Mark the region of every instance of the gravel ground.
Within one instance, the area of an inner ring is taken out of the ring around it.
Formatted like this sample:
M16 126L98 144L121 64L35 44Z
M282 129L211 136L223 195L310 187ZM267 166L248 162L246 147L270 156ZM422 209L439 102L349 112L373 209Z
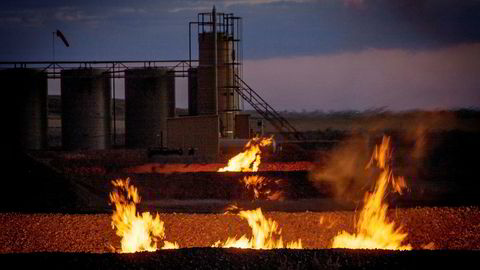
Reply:
M110 215L106 214L87 215L53 214L32 214L4 213L0 216L0 253L59 252L92 252L97 253L110 252L110 245L119 247L120 239L115 234L110 224ZM390 218L402 223L404 228L409 234L406 241L416 249L421 249L423 245L433 242L436 249L445 249L480 250L480 207L425 207L423 208L397 209L389 212ZM161 219L165 222L166 234L166 240L179 242L180 247L208 247L218 240L224 240L229 236L240 236L251 231L246 221L233 214L161 214ZM300 238L305 249L321 249L328 248L333 237L342 230L353 231L353 220L355 212L338 211L340 212L308 212L296 213L270 212L265 215L276 220L282 229L283 240L288 242Z
M132 167L124 169L125 172L130 173L160 173L183 172L215 172L227 165L226 163L219 163L197 164L170 164L150 163ZM262 162L259 171L303 171L312 169L314 166L314 162L306 161L299 161L295 162Z

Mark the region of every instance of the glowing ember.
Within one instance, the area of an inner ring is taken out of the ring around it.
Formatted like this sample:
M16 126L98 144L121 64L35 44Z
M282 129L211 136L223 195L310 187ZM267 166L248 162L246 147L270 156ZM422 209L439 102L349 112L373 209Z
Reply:
M297 241L291 242L284 245L281 235L281 230L278 229L278 223L270 219L265 218L260 208L255 209L257 210L243 211L238 212L240 217L247 219L248 223L252 230L252 238L248 238L244 235L237 239L229 237L224 243L217 241L212 247L235 248L267 249L281 248L300 249L302 248L301 238Z
M389 182L392 183L392 187L399 193L406 186L403 178L395 179L387 163L391 159L390 142L390 138L384 135L380 147L376 146L371 160L367 167L374 165L380 169L380 174L377 180L373 193L367 193L364 199L364 205L356 226L356 233L350 234L344 231L334 238L332 248L373 249L411 250L412 246L402 244L408 234L402 231L402 227L397 227L393 221L389 222L386 217L388 206L384 201L385 194Z
M261 162L261 148L273 144L273 137L268 138L256 137L248 142L245 146L245 150L232 158L228 162L228 166L219 169L218 172L226 172L230 171L235 172L254 172L258 171L259 166Z
M130 184L128 177L126 180L120 179L112 181L112 184L118 189L109 194L111 203L115 204L115 210L112 216L112 228L116 229L116 234L122 238L121 243L121 252L126 253L131 253L141 251L153 251L157 250L157 242L165 237L164 224L160 219L158 213L155 218L148 212L143 212L140 216L136 211L136 206L140 201L140 196L138 195L137 188ZM178 248L178 244L165 241L163 249L167 249ZM124 195L126 191L127 196Z

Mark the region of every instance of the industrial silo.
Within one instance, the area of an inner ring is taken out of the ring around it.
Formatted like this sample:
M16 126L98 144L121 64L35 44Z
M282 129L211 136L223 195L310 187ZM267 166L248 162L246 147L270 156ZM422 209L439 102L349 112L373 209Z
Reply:
M198 40L199 44L198 88L197 98L198 114L218 114L220 121L220 130L222 137L233 138L234 134L234 130L235 112L238 107L238 98L234 88L234 65L232 43L231 37L222 32L217 33L217 85L218 89L216 93L214 87L214 67L215 61L214 50L215 45L213 32L204 32L199 34Z
M24 149L33 149L37 150L46 148L47 144L47 91L48 87L47 80L47 74L41 70L24 68L8 69L0 70L0 81L3 95L8 105L9 111L5 118L7 119L6 123L8 123L5 134L8 139L5 144L13 150Z
M167 117L175 117L175 78L173 72L167 68L137 68L135 69L127 69L125 73L125 138L126 146L132 148L144 148L144 147L165 145L167 136Z
M86 149L106 149L110 147L111 137L111 95L110 78L104 69L82 68L78 69L62 70L61 75L61 92L62 114L62 147L67 150Z

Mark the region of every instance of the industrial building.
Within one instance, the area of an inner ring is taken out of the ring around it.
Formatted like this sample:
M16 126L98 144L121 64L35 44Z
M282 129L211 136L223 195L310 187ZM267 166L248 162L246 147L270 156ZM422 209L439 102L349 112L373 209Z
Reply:
M184 60L126 61L62 61L40 62L0 62L0 80L8 92L16 110L10 122L12 147L17 149L40 150L49 148L47 141L47 96L49 81L60 80L61 90L61 149L69 151L91 149L100 150L115 147L157 149L159 153L172 153L212 158L217 157L221 148L239 144L256 134L263 134L263 121L256 118L254 126L248 114L242 113L244 101L287 137L301 140L301 135L242 79L242 18L230 13L219 13L213 8L212 12L197 14L197 20L189 23L189 58ZM188 115L176 115L176 79L186 79L188 83ZM116 111L116 92L121 91L119 81L123 79L125 97L124 142L119 142L119 130ZM191 59L195 53L199 59Z

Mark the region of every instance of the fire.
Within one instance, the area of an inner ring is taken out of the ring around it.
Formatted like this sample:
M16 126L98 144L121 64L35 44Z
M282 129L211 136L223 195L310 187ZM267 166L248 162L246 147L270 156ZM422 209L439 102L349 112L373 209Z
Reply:
M284 200L284 193L281 191L272 191L269 187L268 189L266 184L273 183L278 186L280 184L280 180L273 181L269 181L264 177L256 175L246 176L241 181L245 186L247 190L253 190L254 199L280 200Z
M245 146L245 150L232 158L228 162L228 166L219 169L218 172L229 172L227 171L236 172L254 172L258 171L259 166L261 162L261 148L273 144L273 137L268 138L256 137L248 142Z
M121 252L126 253L131 253L141 251L153 251L157 250L157 242L165 237L165 233L164 224L157 213L155 218L148 212L144 212L139 215L136 211L136 205L140 202L141 198L138 194L137 188L130 184L130 178L125 179L127 180L119 179L112 181L112 183L116 189L109 196L111 203L115 204L115 210L112 216L112 228L116 230L116 234L122 238L121 243ZM179 248L178 244L165 241L163 249ZM127 196L124 195L125 191Z
M262 213L261 208L257 208L256 210L240 211L238 215L243 218L247 219L248 223L252 230L252 238L248 238L244 235L237 239L229 237L224 243L217 241L212 247L235 248L265 249L283 248L301 249L302 245L301 238L300 240L284 244L281 234L281 230L278 229L278 223L270 218L266 219Z
M259 199L260 195L260 190L265 184L265 179L264 177L253 175L255 176L248 176L244 177L242 181L247 189L253 189L254 193L254 197L255 199Z
M377 180L373 193L366 193L364 200L364 205L356 225L356 233L350 234L344 231L337 235L333 240L332 248L372 249L410 250L413 248L408 244L406 245L402 244L408 234L403 231L401 226L397 227L394 221L388 221L386 216L389 205L383 202L389 182L395 191L400 192L406 187L405 180L402 178L395 179L387 162L391 159L390 142L390 137L384 136L380 146L376 146L371 160L367 167L374 165L380 170L380 174Z

